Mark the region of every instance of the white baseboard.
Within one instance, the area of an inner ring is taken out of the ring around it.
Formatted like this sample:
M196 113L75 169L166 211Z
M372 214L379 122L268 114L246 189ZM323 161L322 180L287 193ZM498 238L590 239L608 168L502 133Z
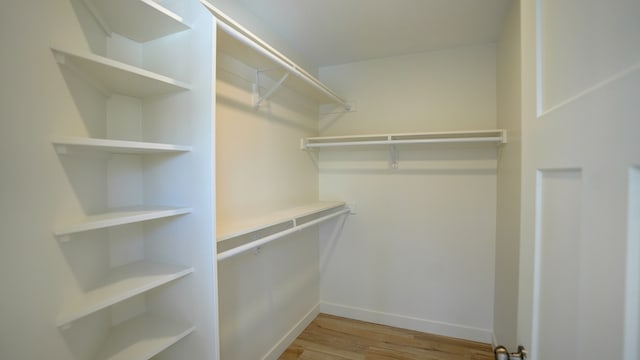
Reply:
M385 325L423 332L451 337L491 344L494 340L493 333L491 330L478 328L455 324L388 313L324 302L320 302L320 312L332 315L338 316Z
M308 313L285 334L267 353L261 360L277 360L280 356L303 331L318 315L320 311L320 305L316 304Z

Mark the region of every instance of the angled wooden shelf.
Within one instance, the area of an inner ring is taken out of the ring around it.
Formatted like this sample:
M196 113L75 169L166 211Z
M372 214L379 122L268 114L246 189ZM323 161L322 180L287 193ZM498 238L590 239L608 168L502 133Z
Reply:
M109 35L114 32L138 42L145 42L190 29L182 17L169 10L152 0L83 0L84 3L106 33Z
M58 317L56 324L60 327L68 326L74 321L122 301L143 293L194 272L193 268L173 265L147 262L137 262L131 264L118 267L112 270L101 285L66 303Z
M65 226L61 226L55 229L53 233L56 237L65 237L77 233L128 224L187 214L194 210L190 208L153 207L152 207L137 207L133 208L113 209L107 212L99 214L87 216L82 220Z
M192 151L192 147L188 146L169 144L129 141L107 139L72 137L56 137L51 140L59 154L64 154L71 150L92 150L118 154L153 154L172 153L187 152Z
M99 351L96 360L147 360L158 354L194 331L195 327L191 325L178 323L147 314L144 314L126 321L112 328L107 339Z
M108 93L112 92L139 98L143 98L173 92L183 91L191 89L190 85L172 78L137 67L88 52L82 52L52 48L54 54L57 61L91 82L103 92Z

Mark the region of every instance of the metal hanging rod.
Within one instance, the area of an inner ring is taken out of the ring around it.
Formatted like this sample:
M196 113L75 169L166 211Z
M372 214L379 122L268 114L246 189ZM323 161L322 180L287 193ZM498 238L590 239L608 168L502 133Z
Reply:
M221 261L237 255L254 249L278 239L291 234L339 216L349 214L351 210L347 208L336 212L313 220L299 225L297 225L293 219L294 226L288 229L279 232L253 241L231 249L220 253L217 256L217 260Z
M216 17L218 28L222 30L237 40L259 53L283 67L287 71L291 73L344 107L347 111L351 110L351 105L345 100L340 97L305 70L281 53L269 45L257 36L232 19L205 0L200 0L203 5Z

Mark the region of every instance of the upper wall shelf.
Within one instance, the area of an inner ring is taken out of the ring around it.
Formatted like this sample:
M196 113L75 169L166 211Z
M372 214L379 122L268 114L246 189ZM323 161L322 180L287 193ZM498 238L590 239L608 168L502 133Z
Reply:
M105 139L74 137L56 137L52 141L56 148L56 151L60 154L67 154L71 149L86 150L94 150L117 154L152 154L171 153L188 152L192 150L192 147L188 146L169 144L154 143L130 141Z
M390 164L392 169L398 169L398 156L397 145L424 144L491 144L498 145L507 143L507 137L506 130L498 129L494 130L463 131L418 133L390 134L364 135L323 137L317 137L303 138L301 141L301 150L308 150L328 148L333 148L383 146L388 146L390 153Z
M110 35L114 32L138 42L146 42L189 29L183 18L169 10L163 7L153 0L82 0L105 32Z
M284 74L274 88L268 91L263 99L257 99L256 107L286 80L287 87L299 92L321 104L332 103L338 103L348 111L351 109L351 105L344 99L339 96L316 78L294 62L228 16L205 0L199 0L213 15L217 21L218 48L221 52L226 53L253 68L259 70L271 70L278 68L283 70Z
M68 67L91 82L104 93L109 94L113 92L134 97L142 98L172 92L190 90L190 85L163 75L87 52L85 53L52 48L57 61L61 64Z
M497 145L507 143L506 130L497 129L497 130L464 131L442 132L420 133L388 134L364 135L347 136L315 137L305 138L301 140L301 146L302 150L335 147L369 146L376 145L388 146L406 144L423 144L446 143L492 143Z

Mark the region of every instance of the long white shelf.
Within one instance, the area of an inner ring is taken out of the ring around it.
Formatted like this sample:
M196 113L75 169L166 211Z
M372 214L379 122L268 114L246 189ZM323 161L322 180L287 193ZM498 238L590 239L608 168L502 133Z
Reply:
M77 298L66 303L59 315L56 323L60 328L70 324L74 321L122 301L150 290L187 275L193 272L194 268L147 262L138 262L132 264L121 266L113 269L100 286L83 294Z
M127 224L140 222L169 217L190 213L194 210L190 208L149 207L141 208L132 208L112 209L111 211L100 214L86 216L83 220L67 225L56 228L52 233L57 237L65 237L72 234L105 228Z
M251 234L257 237L251 241L240 244L235 244L232 248L218 252L217 261L222 261L248 251L254 249L281 238L331 219L348 214L352 211L342 202L327 202L325 203L318 203L292 209L277 213L265 218L262 218L250 225L250 222L245 222L246 227L222 238L222 241ZM271 227L277 227L277 230L270 229L268 234L260 232ZM219 243L219 248L224 243ZM261 237L257 238L259 234Z
M148 360L182 339L194 331L196 329L192 325L182 324L145 314L127 321L112 328L109 336L98 353L97 360Z
M52 48L57 61L92 82L103 92L113 92L134 97L142 98L172 92L191 90L190 85L172 78L137 67L88 52L79 52Z
M56 137L51 141L55 146L58 153L65 154L69 149L90 150L95 150L119 154L157 154L175 152L187 152L192 151L192 147L188 146L169 144L129 141L107 139L72 137Z
M138 42L145 42L163 37L168 35L186 30L190 28L185 22L183 18L152 0L83 0L86 6L96 19L105 32L109 35L114 32Z
M338 103L348 110L352 109L349 103L297 64L264 41L205 0L200 0L203 5L210 11L217 21L217 46L219 51L227 54L253 68L259 70L270 69L269 74L280 78L283 73L277 74L272 69L282 69L286 73L293 74L286 81L286 86L322 104L327 103Z
M302 150L335 147L347 147L381 145L424 144L447 143L492 143L497 145L507 143L506 130L497 129L496 130L462 131L420 133L382 134L346 136L316 137L305 138L301 140L301 146Z
M329 201L325 202L318 202L285 210L279 211L266 215L234 222L232 223L217 223L217 241L219 242L246 235L255 232L280 224L288 222L325 211L342 207L346 205L344 202L334 201L332 202Z

